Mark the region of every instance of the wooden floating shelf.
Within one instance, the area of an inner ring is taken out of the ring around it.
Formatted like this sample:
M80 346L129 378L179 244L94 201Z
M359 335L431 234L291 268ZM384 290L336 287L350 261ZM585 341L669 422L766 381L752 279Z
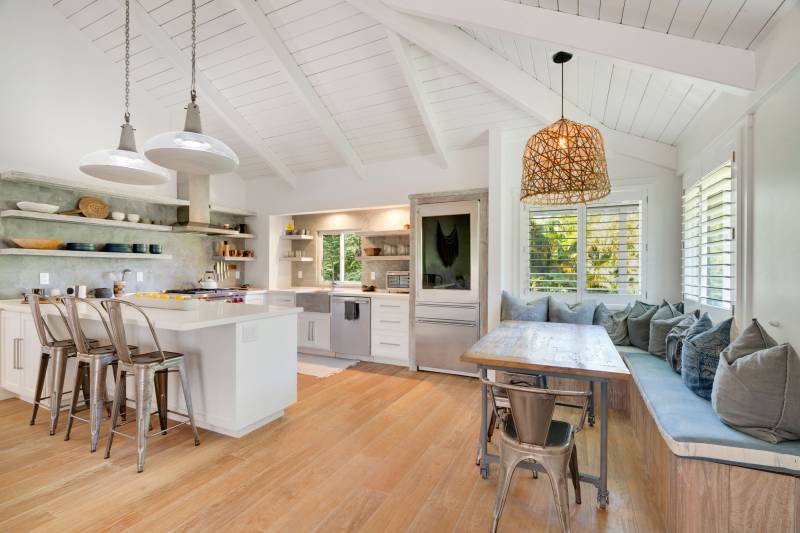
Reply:
M281 261L298 262L311 262L313 261L313 257L281 257L280 259Z
M255 239L257 238L255 234L243 233L237 233L239 234L223 235L211 235L211 236L224 238L225 239Z
M355 232L355 234L366 237L394 236L410 236L410 230L402 229L398 230L369 231L361 231Z
M283 240L313 240L315 236L309 235L282 235L280 238Z
M111 219L102 219L56 214L52 214L28 211L16 210L5 210L0 213L0 217L5 218L12 218L53 222L76 224L93 225L97 226L123 228L146 231L165 232L172 232L172 226L138 223L123 221L118 221Z
M7 248L5 249L0 249L0 255L31 256L65 257L82 258L109 259L136 259L159 260L171 260L173 256L166 254L132 253L98 252L65 250L58 249L48 250L35 249Z
M32 184L74 191L84 194L106 196L124 199L140 201L153 204L172 206L190 206L190 201L170 197L134 192L121 191L115 188L106 187L102 185L92 185L17 171L11 170L0 173L0 179L7 181Z
M248 262L255 261L256 257L245 257L223 256L213 256L213 260L217 261L232 262Z
M210 210L211 212L247 217L253 217L257 216L257 213L248 210L232 207L223 206L218 204L213 204L213 202L210 206Z
M378 256L362 256L357 258L357 260L362 261L410 261L410 255L402 255L386 256L380 255Z

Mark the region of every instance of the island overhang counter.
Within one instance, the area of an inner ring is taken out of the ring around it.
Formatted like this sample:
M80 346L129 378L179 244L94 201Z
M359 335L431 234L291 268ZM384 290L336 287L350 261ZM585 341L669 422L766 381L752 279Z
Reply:
M199 427L234 437L240 437L282 416L285 408L296 402L297 340L297 316L303 309L234 303L200 301L197 309L187 311L151 308L144 309L153 324L163 349L185 354L196 422ZM133 309L124 309L124 319L129 342L145 350L156 349L145 319ZM79 304L79 313L87 336L102 339L107 337L96 312L84 304ZM67 330L53 305L41 305L48 324L57 336L68 339ZM177 376L171 375L169 385L169 410L185 413ZM2 300L0 304L0 313L14 313L30 317L30 308L19 300ZM38 354L24 354L28 367L38 360ZM33 401L23 390L19 395L23 400ZM32 348L39 341L21 343ZM73 367L68 367L68 381L74 371Z

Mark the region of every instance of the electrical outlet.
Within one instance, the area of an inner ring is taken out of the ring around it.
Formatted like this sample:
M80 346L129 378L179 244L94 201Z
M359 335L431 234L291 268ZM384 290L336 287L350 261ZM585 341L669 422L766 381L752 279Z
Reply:
M239 280L241 276L239 271L235 271L235 279L238 280Z
M49 273L40 273L39 276L39 284L42 285L49 285L50 282Z
M144 280L144 276L143 272L136 272L136 281L139 282L143 282Z
M302 270L298 270L297 273L297 279L303 279L303 272Z
M370 279L371 281L375 281L376 277L376 273L373 271L371 272L370 273Z

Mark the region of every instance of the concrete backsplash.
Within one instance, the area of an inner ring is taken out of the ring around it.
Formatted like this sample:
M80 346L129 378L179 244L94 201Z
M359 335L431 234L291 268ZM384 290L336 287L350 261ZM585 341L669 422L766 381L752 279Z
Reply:
M348 230L355 231L363 230L376 231L401 229L403 225L409 223L409 207L395 207L393 208L360 210L293 216L295 229L307 229L310 235L319 237L319 232ZM315 258L313 262L299 263L290 263L292 270L292 286L317 286L321 284L317 270L319 263L317 256L320 252L320 239L316 238L311 241L292 241L292 251L301 250L304 256ZM380 289L385 288L386 283L385 276L387 271L409 270L408 261L366 261L362 262L362 284L373 285ZM408 238L394 236L388 237L364 238L363 245L373 245L381 247L386 244L408 244ZM303 278L298 280L297 271L303 271ZM375 280L370 280L372 271L375 275Z
M39 273L49 273L50 284L42 287L63 289L71 285L86 285L90 288L112 286L111 272L118 274L126 268L133 272L127 276L127 290L148 291L188 287L199 279L204 271L213 268L212 253L215 239L202 235L161 232L5 218L0 220L0 247L15 247L10 238L32 238L55 239L65 242L86 242L101 245L109 242L126 243L162 244L164 254L172 255L173 260L129 259L109 259L19 256L0 256L0 298L15 297L35 287L40 287ZM17 201L30 201L59 205L61 210L73 209L82 195L73 191L51 188L30 184L0 181L0 209L16 209ZM135 213L163 224L170 225L176 221L176 208L96 195L109 204L112 211ZM235 217L215 215L211 223L238 222ZM136 272L143 272L144 281L136 283Z

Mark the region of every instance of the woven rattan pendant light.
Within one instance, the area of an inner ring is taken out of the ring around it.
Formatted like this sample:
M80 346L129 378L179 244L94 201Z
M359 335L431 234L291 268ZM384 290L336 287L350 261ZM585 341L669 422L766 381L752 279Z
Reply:
M572 54L565 52L558 52L553 57L554 62L561 65L562 82L561 99L562 103L561 118L535 134L528 140L523 156L523 168L521 186L521 201L532 205L560 205L586 203L606 197L611 191L602 136L598 130L592 126L565 119L563 110L564 98L563 90L564 64L572 58Z

